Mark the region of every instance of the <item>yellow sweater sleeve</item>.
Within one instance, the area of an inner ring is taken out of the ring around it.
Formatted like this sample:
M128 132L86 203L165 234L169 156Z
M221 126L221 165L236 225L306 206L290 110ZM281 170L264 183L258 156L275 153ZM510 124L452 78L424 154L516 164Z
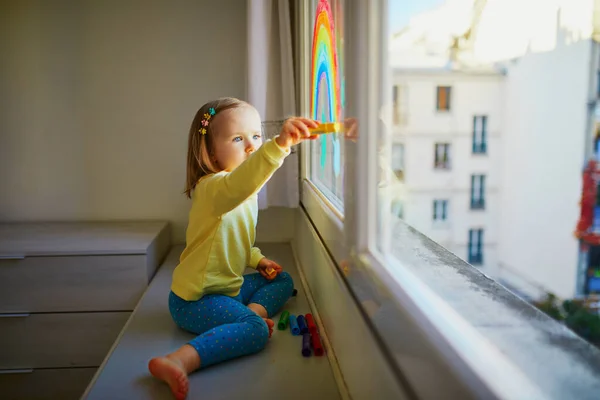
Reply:
M255 247L254 246L251 250L251 257L249 265L250 268L256 269L260 260L265 257L264 256L259 248Z
M224 214L232 210L254 194L259 191L272 175L282 164L286 156L290 153L289 149L281 148L274 140L270 140L265 143L245 161L232 171L228 173L220 173L215 175L205 186L205 195L212 199L213 209L214 213L218 215Z

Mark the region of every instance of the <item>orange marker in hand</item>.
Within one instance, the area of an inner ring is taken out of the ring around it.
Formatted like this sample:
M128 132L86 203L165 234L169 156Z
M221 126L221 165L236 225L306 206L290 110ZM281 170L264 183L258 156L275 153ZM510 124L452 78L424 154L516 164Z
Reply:
M319 123L319 126L316 128L309 128L309 130L312 134L316 135L321 134L338 133L342 132L343 128L342 124L337 122L335 123Z
M276 276L277 273L275 269L271 267L268 267L265 271L267 275L271 278L275 276Z

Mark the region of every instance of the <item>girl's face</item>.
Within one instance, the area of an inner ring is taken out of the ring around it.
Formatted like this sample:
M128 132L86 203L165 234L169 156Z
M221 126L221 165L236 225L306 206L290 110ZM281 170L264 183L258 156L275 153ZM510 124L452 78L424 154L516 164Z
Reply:
M261 120L259 114L253 107L246 106L223 111L215 117L213 129L214 134L213 143L214 147L212 156L217 164L222 170L231 171L237 167L262 145L261 128Z

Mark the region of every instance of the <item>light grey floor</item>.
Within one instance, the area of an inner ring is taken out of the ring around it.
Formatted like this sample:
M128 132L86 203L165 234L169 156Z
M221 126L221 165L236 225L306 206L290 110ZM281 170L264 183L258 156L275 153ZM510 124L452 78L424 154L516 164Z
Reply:
M234 360L199 371L190 376L189 399L340 399L339 394L327 356L305 358L301 356L301 337L292 336L289 330L281 331L275 329L272 338L264 351L255 355ZM88 389L86 399L172 399L167 386L151 377L147 371L147 363L152 357L170 352L185 344L193 335L186 333L175 326L168 312L167 301L172 273L183 247L175 247L157 274L127 325L114 350ZM299 295L290 300L284 309L293 314L304 314L310 311L292 255L291 247L286 244L262 244L261 249L266 256L280 263L293 277Z

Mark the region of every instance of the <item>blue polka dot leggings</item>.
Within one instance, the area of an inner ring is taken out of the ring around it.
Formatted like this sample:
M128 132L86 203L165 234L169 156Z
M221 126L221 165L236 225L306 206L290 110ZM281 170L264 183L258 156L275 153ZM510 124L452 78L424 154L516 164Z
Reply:
M169 296L169 308L174 321L180 328L199 335L188 343L195 348L200 357L202 368L231 359L258 352L266 346L269 332L265 321L245 305L255 303L262 305L267 311L269 317L277 313L291 296L293 291L293 280L287 272L283 272L270 282L258 273L244 275L244 281L238 296L234 297L216 294L206 295L196 301L186 301L171 292Z

